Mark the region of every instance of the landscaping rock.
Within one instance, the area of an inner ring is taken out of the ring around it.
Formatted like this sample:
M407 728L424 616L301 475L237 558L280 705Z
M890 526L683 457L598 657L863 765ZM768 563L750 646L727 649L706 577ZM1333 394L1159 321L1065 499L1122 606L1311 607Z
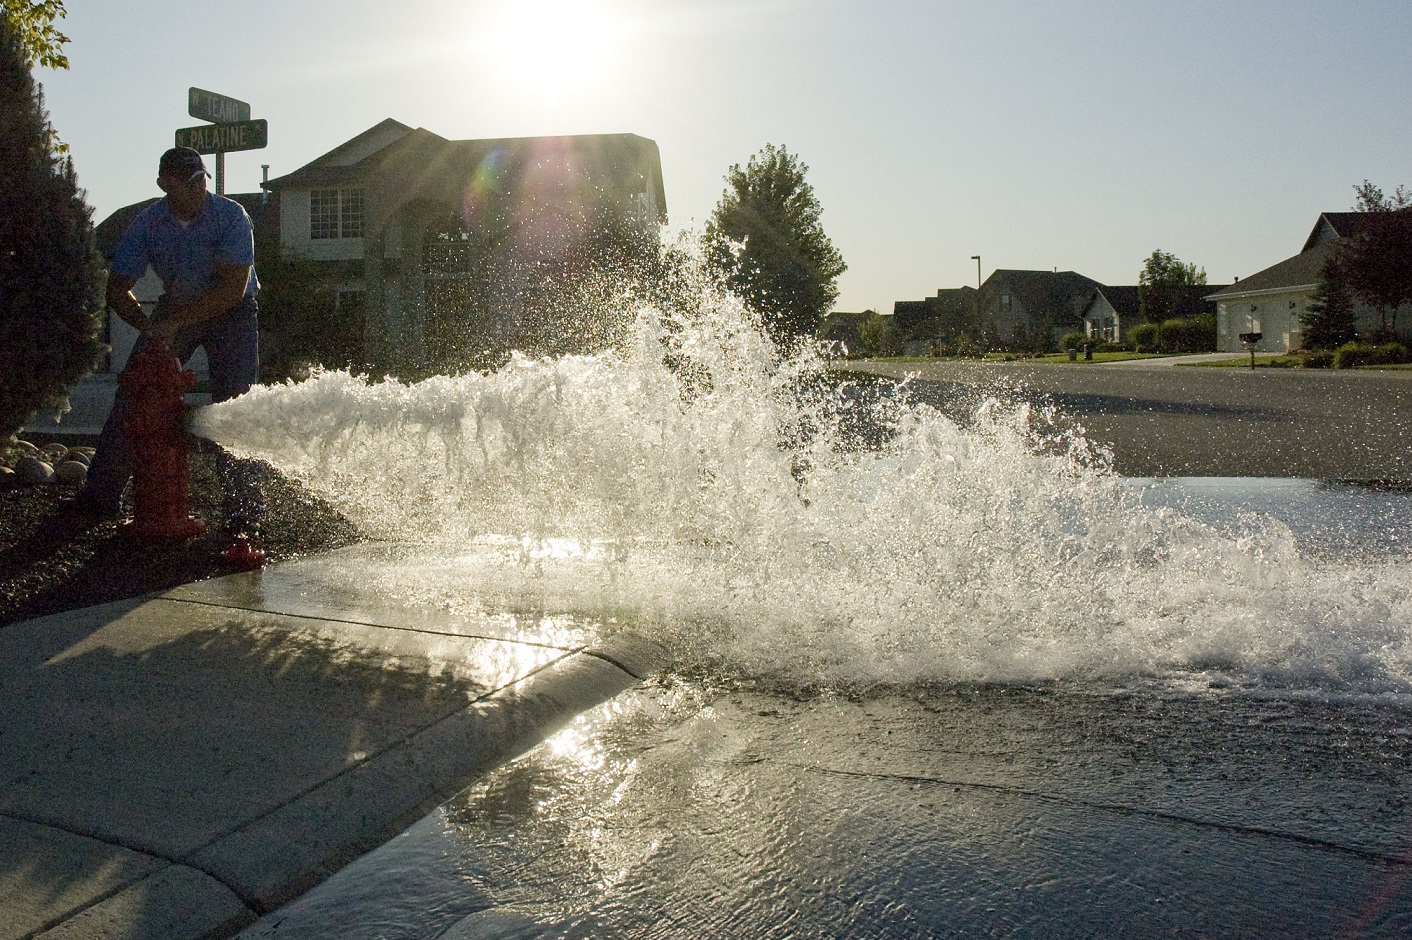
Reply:
M28 456L41 457L39 449L29 442L17 439L8 441L0 440L0 463L13 467L16 462L23 457Z
M32 484L49 483L54 477L54 469L50 464L34 456L23 456L15 463L14 470L16 477L22 482Z
M71 485L78 485L85 482L88 469L88 465L84 462L77 460L65 460L54 467L54 475L58 482Z

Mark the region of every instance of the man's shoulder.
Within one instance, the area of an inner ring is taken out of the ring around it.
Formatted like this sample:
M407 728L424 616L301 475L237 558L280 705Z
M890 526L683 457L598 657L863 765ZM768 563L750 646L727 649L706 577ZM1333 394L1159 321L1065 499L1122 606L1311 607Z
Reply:
M165 196L153 200L143 208L134 216L128 226L129 230L139 225L146 225L169 214L168 204Z
M240 203L226 196L207 192L207 205L214 214L223 218L243 217L248 219L248 213Z

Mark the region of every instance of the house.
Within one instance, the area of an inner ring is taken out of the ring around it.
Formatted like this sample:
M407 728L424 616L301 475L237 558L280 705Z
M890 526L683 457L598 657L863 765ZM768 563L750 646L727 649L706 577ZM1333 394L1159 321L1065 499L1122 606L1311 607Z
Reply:
M1090 340L1116 342L1126 340L1132 327L1147 321L1142 307L1140 289L1136 286L1101 286L1095 290L1084 310L1082 331ZM1183 319L1204 314L1215 314L1215 304L1207 299L1213 287L1209 285L1182 285L1167 288L1165 294L1170 304L1169 316Z
M844 355L857 354L863 347L860 331L864 323L875 314L874 310L860 312L850 312L836 311L827 315L821 323L816 333L817 338L826 343L840 345Z
M1239 340L1242 334L1260 333L1261 339L1253 346L1256 351L1280 353L1302 348L1302 321L1320 281L1325 266L1333 256L1339 241L1357 236L1369 222L1370 214L1358 212L1325 212L1318 217L1300 253L1207 296L1217 307L1217 349L1223 352L1238 352L1248 348ZM1357 330L1361 335L1376 332L1380 325L1380 317L1365 303L1355 302L1354 308Z
M996 269L979 289L978 312L981 330L990 341L1008 347L1043 349L1052 348L1061 335L1083 329L1083 318L1095 291L1103 287L1097 281L1071 271L1062 272L1004 269Z
M976 319L977 290L968 286L955 289L938 289L935 296L916 301L899 301L894 304L894 328L902 338L905 355L925 355L934 351L933 347L953 344L960 338L968 336L974 339L977 332Z
M1119 342L1133 326L1142 322L1137 286L1101 286L1093 291L1082 313L1082 331L1089 340L1096 342Z
M277 265L257 261L261 281L273 296L284 277L309 279L308 300L322 309L302 312L295 327L262 320L272 343L289 345L312 328L348 339L374 368L413 373L475 361L491 364L535 335L580 338L587 347L597 327L584 321L583 309L562 303L549 324L551 300L569 292L572 270L582 270L592 257L629 255L655 239L667 212L659 152L654 141L630 133L454 141L388 118L295 171L263 184L269 196L233 196L248 207L258 203L257 248L278 245ZM121 230L119 216L141 208L127 207L102 224Z

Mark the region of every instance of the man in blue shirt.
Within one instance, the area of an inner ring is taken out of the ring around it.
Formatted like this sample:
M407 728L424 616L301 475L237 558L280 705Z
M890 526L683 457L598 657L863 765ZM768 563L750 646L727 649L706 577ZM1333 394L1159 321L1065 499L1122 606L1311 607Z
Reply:
M126 229L111 265L106 288L107 304L117 316L139 331L138 346L156 340L164 341L183 363L200 347L206 349L213 401L219 402L246 392L258 379L257 311L253 227L246 210L235 201L207 192L205 164L197 150L177 147L161 155L157 183L166 196L144 209ZM120 385L119 395L100 435L96 454L78 504L91 517L117 518L121 499L132 472L133 450L122 425L130 406ZM256 535L265 510L256 467L220 452L216 461L225 480L227 525L232 534ZM163 283L163 292L150 318L131 292L149 266Z

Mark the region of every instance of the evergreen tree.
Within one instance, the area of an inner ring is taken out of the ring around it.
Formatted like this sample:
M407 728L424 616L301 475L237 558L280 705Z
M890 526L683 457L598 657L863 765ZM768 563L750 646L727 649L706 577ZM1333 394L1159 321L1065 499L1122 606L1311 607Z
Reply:
M39 89L31 75L19 33L8 15L0 17L0 351L0 443L15 433L41 408L60 400L65 391L94 367L103 348L96 338L101 324L103 263L94 246L90 210L77 187L71 160L57 154Z
M1320 281L1313 294L1311 303L1301 318L1303 333L1302 344L1307 349L1332 350L1356 339L1355 320L1352 295L1340 272L1340 266L1334 261L1325 265Z
M733 164L725 178L728 184L706 228L707 261L724 276L726 283L761 315L765 326L777 343L788 348L807 336L813 336L838 296L836 280L847 268L819 222L822 210L812 187L805 178L808 168L784 147L768 144L743 167Z

